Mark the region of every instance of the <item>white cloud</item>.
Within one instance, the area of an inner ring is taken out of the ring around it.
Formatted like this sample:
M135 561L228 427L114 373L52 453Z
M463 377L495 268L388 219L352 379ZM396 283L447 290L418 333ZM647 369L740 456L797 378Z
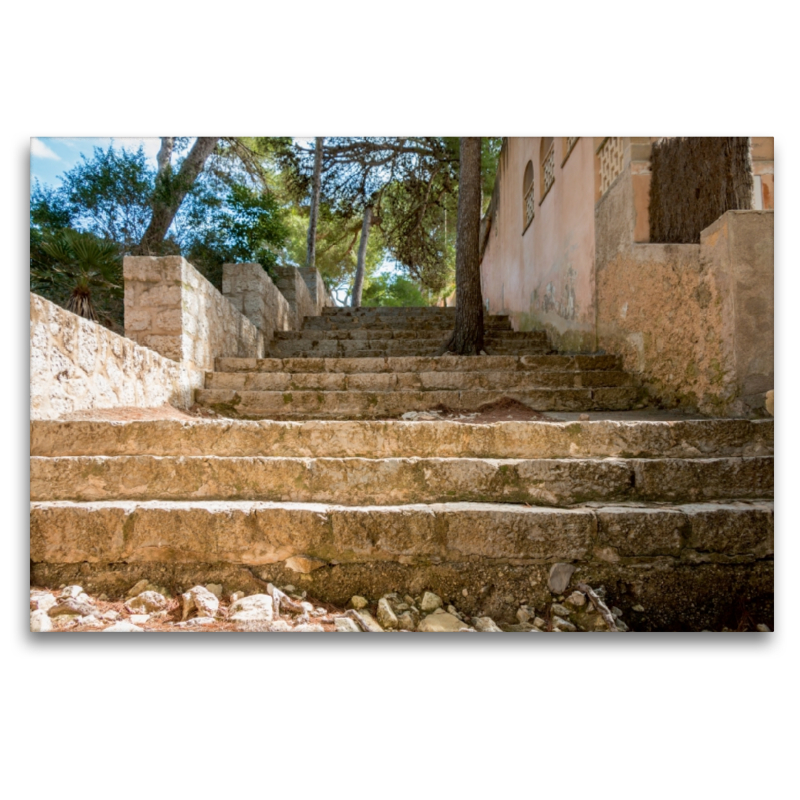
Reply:
M31 155L36 157L56 160L60 161L61 159L57 154L38 138L32 138L31 143Z

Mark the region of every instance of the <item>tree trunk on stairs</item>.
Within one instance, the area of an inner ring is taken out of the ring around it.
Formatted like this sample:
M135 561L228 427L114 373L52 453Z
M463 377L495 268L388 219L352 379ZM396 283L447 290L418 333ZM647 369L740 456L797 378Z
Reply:
M365 207L358 253L356 271L351 302L351 306L355 308L360 307L361 303L364 275L366 254L369 232L372 216L372 206Z
M322 152L324 137L316 137L315 157L309 225L307 243L307 252L306 267L315 268L316 235L321 189Z
M456 313L454 333L441 352L449 351L461 355L479 354L484 348L484 325L480 270L479 240L481 193L481 137L465 137L460 140L460 162L456 254Z

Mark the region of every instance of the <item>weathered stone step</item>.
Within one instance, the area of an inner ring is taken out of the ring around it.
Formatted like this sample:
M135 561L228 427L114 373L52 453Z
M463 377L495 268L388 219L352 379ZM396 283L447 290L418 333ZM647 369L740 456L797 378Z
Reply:
M454 502L528 503L546 506L567 506L591 502L614 503L627 501L673 503L773 497L773 458L657 459L545 459L407 458L401 459L174 456L138 456L83 456L29 459L31 501L168 500L249 500L290 502L329 502L347 505L373 505Z
M266 347L270 357L278 358L329 357L432 357L437 355L443 343L437 340L418 339L416 340L383 340L379 341L337 340L314 341L310 340L293 342L277 341L270 342ZM536 342L504 343L487 342L486 346L493 355L511 356L516 355L542 355L549 352L549 347Z
M633 382L631 374L620 371L601 370L583 371L480 372L413 372L401 373L391 372L369 373L300 372L206 373L205 389L233 389L237 391L286 391L309 390L386 392L390 391L469 390L473 389L523 391L535 388L588 388L604 386L630 386Z
M419 356L364 358L267 358L263 359L243 358L216 358L216 369L220 372L291 372L371 373L394 372L404 373L496 371L519 371L542 370L546 371L601 370L620 370L622 366L621 358L614 355L580 355L572 356L548 354L544 355L502 356Z
M422 411L444 407L456 411L473 411L487 404L508 398L516 400L537 411L579 411L624 410L633 407L637 400L639 390L635 387L601 387L590 389L536 389L521 391L501 391L479 390L453 391L444 390L377 392L353 391L300 391L286 392L264 391L241 391L222 389L196 390L196 404L209 407L226 416L285 418L375 418L399 416L409 411Z
M157 420L116 422L35 420L30 422L30 452L32 456L104 455L111 456L148 454L153 455L324 457L394 458L398 457L485 458L682 458L736 456L767 456L773 454L774 420L721 419L660 421L624 421L596 420L570 423L530 421L471 425L446 421L417 422L397 421L317 421L290 422L198 419L185 420Z
M500 504L459 503L348 507L314 503L281 503L246 501L137 502L131 501L80 503L57 501L30 504L30 559L34 563L99 565L121 563L219 564L268 565L302 554L329 564L399 562L407 566L440 562L537 563L581 560L588 564L667 555L691 563L721 553L725 559L768 557L773 551L773 504L765 501L638 508L618 505L593 508L559 509Z
M376 316L372 317L344 317L319 316L303 318L303 330L333 331L335 330L352 331L405 330L422 330L453 331L454 318L446 317L441 318ZM502 317L491 317L484 320L485 332L512 331L511 321L506 315Z
M440 307L436 306L420 307L394 307L384 306L378 307L362 306L357 308L332 306L323 308L321 313L325 316L338 317L366 317L378 315L401 316L440 317L455 317L455 307Z
M452 331L420 328L401 329L383 327L374 329L332 330L320 330L306 329L294 331L276 331L273 341L345 341L352 340L376 342L423 339L428 340L444 340ZM520 332L509 330L507 331L488 331L485 337L486 343L530 343L547 344L547 333L540 331Z

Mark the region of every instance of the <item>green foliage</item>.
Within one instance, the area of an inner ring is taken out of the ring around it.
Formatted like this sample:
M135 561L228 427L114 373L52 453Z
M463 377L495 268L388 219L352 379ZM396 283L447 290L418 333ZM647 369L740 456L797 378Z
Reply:
M155 170L148 166L143 147L134 152L115 149L112 144L106 151L96 147L90 160L83 154L81 162L63 174L61 186L57 188L42 186L36 181L31 192L31 225L44 229L73 228L91 233L100 238L117 243L123 252L128 252L141 239L151 216L150 201L155 181Z
M70 311L90 320L102 320L107 324L114 320L120 328L121 319L113 319L121 311L122 289L122 266L117 247L114 243L102 240L90 233L76 231L72 229L63 229L45 234L32 228L31 277L31 290L60 302Z
M384 273L371 278L363 292L362 299L362 306L405 307L422 307L430 305L429 297L425 295L413 281L401 275L394 275Z
M193 209L187 212L192 217L189 221L193 234L185 246L187 259L208 277L217 287L221 288L222 264L229 263L258 262L274 277L273 267L277 264L279 253L291 231L284 220L286 215L273 193L262 192L234 183L228 187L227 195L222 199L210 195L195 201Z

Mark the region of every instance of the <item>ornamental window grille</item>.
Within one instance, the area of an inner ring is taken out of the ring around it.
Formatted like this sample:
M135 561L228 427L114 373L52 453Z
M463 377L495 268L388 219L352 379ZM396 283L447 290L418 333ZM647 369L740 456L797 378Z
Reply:
M599 149L600 196L604 194L616 178L622 172L623 166L624 149L622 137L607 137Z
M529 161L526 167L524 175L523 184L524 218L523 233L525 232L533 220L535 212L534 171L532 161Z
M564 137L564 157L562 162L562 166L566 162L580 137Z
M554 137L543 137L541 143L541 176L542 185L541 196L543 200L555 181L554 141Z

